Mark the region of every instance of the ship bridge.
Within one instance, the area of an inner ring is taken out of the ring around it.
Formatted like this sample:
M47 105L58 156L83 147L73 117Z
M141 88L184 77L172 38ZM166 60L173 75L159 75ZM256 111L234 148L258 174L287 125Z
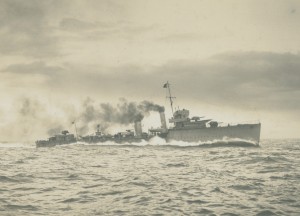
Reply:
M169 118L169 123L174 123L174 128L177 129L183 129L202 128L206 128L206 123L210 122L211 120L212 119L207 119L201 120L202 117L194 116L196 117L189 118L189 110L183 109L182 110L178 110L174 112L173 116L170 120Z
M175 113L174 113L172 118L170 120L169 118L169 123L175 123L187 121L189 118L189 110L184 109L180 110L175 111Z

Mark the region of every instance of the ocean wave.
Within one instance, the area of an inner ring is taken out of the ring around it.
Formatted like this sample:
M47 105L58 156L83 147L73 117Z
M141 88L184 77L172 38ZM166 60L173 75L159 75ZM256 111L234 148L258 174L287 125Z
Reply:
M253 190L257 189L257 187L253 185L231 185L233 186L229 186L229 187L234 189L237 190Z
M167 142L165 139L156 136L147 141L142 139L140 142L129 142L119 143L112 141L101 142L95 143L89 143L81 141L75 143L56 145L55 148L62 148L81 145L88 146L135 146L139 147L148 146L165 146L186 147L223 147L221 146L228 147L259 147L256 143L250 140L246 140L237 138L229 138L225 137L222 139L216 139L211 141L197 142L191 142L183 141L171 140ZM36 148L35 144L18 142L13 143L5 142L0 143L0 148Z
M234 146L241 147L259 147L253 141L249 140L242 139L236 138L229 138L225 137L222 139L217 139L210 141L196 142L178 141L172 140L168 143L165 144L168 145L183 147L195 146L204 147L216 147L229 146L236 147Z
M197 199L193 200L187 200L187 203L190 204L205 204L209 202L203 200Z
M80 198L70 198L66 199L60 202L65 203L69 203L76 202L80 200Z
M35 148L35 145L34 145L30 143L14 142L15 143L7 142L0 142L0 148Z
M170 163L165 166L170 167L186 167L189 165L185 163Z
M23 205L9 204L10 205L6 205L4 206L6 210L25 210L29 211L27 210L33 211L37 211L38 209L38 208L32 205Z
M119 143L111 141L102 142L94 143L88 143L80 141L80 142L69 144L57 145L56 147L74 146L78 145L91 146L127 146L132 146L141 147L148 146L152 146L183 147L201 147L205 148L214 147L258 147L258 145L254 142L250 140L246 140L237 138L226 138L226 137L222 139L202 142L192 142L182 141L172 140L168 142L164 139L157 136L152 138L148 141L144 140L142 140L139 142L129 142Z
M261 211L255 215L258 216L272 216L270 215L274 216L272 215L277 215L277 214L270 210L264 210L262 211Z
M102 215L118 215L118 213L125 215L214 215L285 215L298 215L300 206L298 198L299 190L299 152L294 150L294 146L268 142L262 142L261 148L238 148L228 147L242 140L221 140L222 148L218 147L220 140L204 143L193 143L172 141L168 143L157 137L151 141L132 144L102 143L96 144L80 143L55 147L50 149L32 150L17 148L0 148L2 155L0 181L1 187L0 214L17 215L94 215L98 213ZM213 147L210 149L202 148Z
M18 182L20 181L16 179L11 177L5 176L0 176L0 182Z

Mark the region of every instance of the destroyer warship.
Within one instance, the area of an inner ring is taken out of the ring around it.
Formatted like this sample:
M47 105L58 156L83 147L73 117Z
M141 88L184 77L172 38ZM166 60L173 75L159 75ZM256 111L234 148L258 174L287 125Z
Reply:
M153 137L158 136L166 140L166 142L177 141L192 142L196 143L214 141L221 141L225 139L232 140L236 139L241 140L244 142L250 142L259 146L261 125L260 123L252 124L241 124L221 126L217 121L213 121L210 119L201 119L204 117L189 117L189 110L185 109L177 110L174 113L173 106L173 95L172 97L169 81L162 86L167 89L167 98L169 99L173 116L169 119L169 123L173 124L173 127L168 128L166 122L164 110L159 111L161 123L161 127L149 129L148 133L143 132L141 120L134 121L134 132L129 130L112 135L102 133L100 130L100 125L97 126L97 131L92 135L78 137L76 131L76 139L74 134L69 134L68 131L63 131L62 134L56 135L46 140L42 140L36 141L36 147L49 147L57 145L68 144L77 142L77 141L89 143L102 143L110 141L117 143L136 143L144 141L148 141ZM76 123L75 128L76 130Z
M76 137L72 134L65 130L58 134L51 137L46 140L36 140L36 147L54 147L52 146L71 144L79 142L88 143L100 143L111 142L115 143L120 144L138 143L144 141L148 141L156 135L152 134L143 132L142 131L141 121L137 121L134 123L135 133L131 130L127 130L124 132L119 132L115 134L105 134L100 131L100 126L98 123L96 132L93 134L85 136L78 136L77 134L76 123L75 125Z
M36 143L36 147L52 147L58 145L69 144L78 142L77 141L77 140L74 135L75 134L71 134L66 130L65 130L60 133L62 134L57 134L47 139L49 140L37 140Z
M184 109L173 111L173 98L171 94L170 83L166 82L163 87L167 89L167 98L169 99L173 116L173 117L169 119L169 123L172 123L174 126L168 129L167 127L164 113L160 113L161 121L161 128L153 129L149 130L151 134L156 134L161 137L165 138L167 142L173 141L196 142L221 141L225 139L230 140L241 140L245 142L251 142L255 144L255 145L259 145L260 137L261 123L251 124L238 124L232 125L220 126L218 122L210 119L200 119L204 117L189 117L189 110Z

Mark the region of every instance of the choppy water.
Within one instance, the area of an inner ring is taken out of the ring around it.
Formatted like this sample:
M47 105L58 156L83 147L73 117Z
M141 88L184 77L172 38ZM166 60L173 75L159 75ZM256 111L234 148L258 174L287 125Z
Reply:
M35 148L34 146L20 143L10 144L0 144L0 215L260 215L300 215L300 140L263 140L260 147L233 147L229 145L190 145L186 143L175 143L171 146L151 144L135 145L85 145L81 144L60 146L51 148Z

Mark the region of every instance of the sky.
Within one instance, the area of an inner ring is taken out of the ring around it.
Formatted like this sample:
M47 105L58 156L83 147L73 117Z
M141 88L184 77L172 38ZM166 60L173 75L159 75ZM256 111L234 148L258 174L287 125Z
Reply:
M263 124L261 138L300 138L300 51L300 1L286 0L189 0L185 1L175 0L128 0L124 1L108 0L0 0L0 140L34 140L46 136L50 132L66 128L72 131L71 122L75 119L81 124L89 124L82 120L88 111L97 110L101 104L109 103L117 105L125 101L139 103L146 100L165 106L167 118L171 117L171 112L163 84L168 80L171 84L172 93L176 96L175 107L190 109L191 115L201 116L227 123L259 121ZM153 112L144 121L145 128L150 125L159 126L159 116Z

